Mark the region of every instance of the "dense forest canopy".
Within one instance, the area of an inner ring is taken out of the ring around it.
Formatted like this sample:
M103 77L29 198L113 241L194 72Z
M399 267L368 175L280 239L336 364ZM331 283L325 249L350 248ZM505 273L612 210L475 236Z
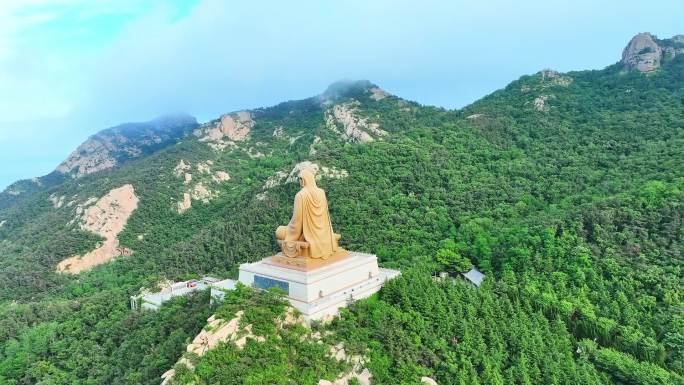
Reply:
M155 313L130 311L127 298L164 279L177 280L203 276L235 277L238 264L266 257L276 249L272 229L288 220L295 183L266 183L280 172L288 173L298 162L309 161L344 174L323 177L318 184L327 191L334 225L347 249L376 253L384 266L403 269L403 276L389 283L377 296L354 304L331 324L320 327L355 354L365 355L375 384L414 384L427 375L444 384L684 384L683 216L684 212L684 59L683 54L667 61L655 72L626 71L620 63L597 71L559 73L544 71L522 78L459 111L425 106L383 93L369 81L335 85L318 97L250 111L253 121L247 139L221 149L195 135L115 167L78 178L63 177L27 191L21 199L11 199L0 210L0 384L158 384L162 373L173 366L209 315L222 309L210 306L206 293L174 300ZM194 383L311 384L346 369L320 356L319 369L293 357L319 354L314 345L305 345L288 355L284 340L302 338L303 331L294 329L268 340L268 349L254 345L240 352L226 345L198 361L198 372L175 379ZM94 249L103 239L79 226L77 205L55 205L53 197L72 197L78 203L126 184L133 185L140 202L117 239L134 253L75 276L55 272L58 261ZM229 173L231 179L215 184L195 168L189 185L173 171L181 161L194 167L201 163ZM478 290L457 279L435 279L442 270L454 277L474 264L488 277ZM179 214L177 203L198 179L211 188L211 199L192 199L192 207ZM374 141L348 140L338 114L367 129ZM266 305L247 290L223 306L248 303L255 309ZM237 374L252 371L248 382Z

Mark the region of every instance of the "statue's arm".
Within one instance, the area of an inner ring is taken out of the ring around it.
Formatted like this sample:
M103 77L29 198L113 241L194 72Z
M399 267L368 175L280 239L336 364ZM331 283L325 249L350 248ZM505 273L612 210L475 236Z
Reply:
M302 234L303 220L303 213L302 198L299 193L295 197L293 212L292 217L288 225L288 230L287 235L285 240L292 241L299 240Z

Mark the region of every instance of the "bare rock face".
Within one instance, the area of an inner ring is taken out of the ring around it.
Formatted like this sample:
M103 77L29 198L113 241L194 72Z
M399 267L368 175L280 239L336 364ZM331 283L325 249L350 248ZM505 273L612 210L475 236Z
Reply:
M251 323L245 326L241 325L241 320L245 311L240 310L236 313L234 318L229 321L219 318L213 315L207 319L207 324L199 334L186 347L186 352L193 356L201 357L209 351L215 348L221 343L228 343L233 344L239 349L243 349L249 339L253 340L260 343L266 341L266 337L253 334ZM303 317L294 315L294 308L288 308L284 318L275 320L276 325L279 329L296 324L306 327L307 325ZM161 375L162 381L161 385L170 384L177 371L173 368ZM193 371L195 367L191 360L185 356L180 358L174 367L184 366Z
M212 179L214 182L219 183L224 182L230 180L230 174L224 171L218 171L213 174Z
M192 187L188 189L183 195L183 199L176 203L177 213L182 214L191 208L193 201L199 201L205 203L207 203L216 196L216 192L211 190L202 182L199 182ZM226 172L227 180L230 179ZM214 179L218 183L222 182Z
M623 51L622 58L622 63L629 69L635 69L644 72L648 72L656 70L660 67L663 54L663 50L656 42L653 35L649 33L640 33L633 37L627 46Z
M315 136L312 142L309 147L309 155L314 156L318 151L317 147L318 145L321 141L322 140L321 137L317 136Z
M333 167L320 166L320 165L316 163L308 161L302 161L304 162L297 163L289 173L285 171L278 171L273 175L267 179L262 188L262 192L256 195L258 200L262 200L266 199L268 190L287 183L294 183L298 181L300 171L306 169L311 170L315 175L317 181L323 178L338 179L345 178L349 176L348 170L340 169Z
M315 175L317 181L323 178L327 178L338 179L348 177L349 174L347 170L331 167L321 166L316 163L308 161L302 161L304 162L297 163L289 173L284 171L278 171L272 176L268 178L263 187L264 191L270 189L285 183L293 183L298 181L299 173L305 169L311 170Z
M177 211L180 215L189 209L190 209L192 204L191 197L190 193L184 193L183 196L183 200L178 202L177 205Z
M206 162L198 162L196 166L198 171L202 174L210 174L211 172L210 163Z
M154 151L160 148L175 142L197 126L196 118L184 115L164 116L148 122L138 123L127 123L101 131L89 138L74 151L55 169L58 173L71 175L76 178L96 172L114 168L120 163Z
M547 111L549 107L545 104L549 97L546 95L542 95L538 97L533 101L533 106L536 110L541 111Z
M244 141L249 135L255 123L253 116L249 111L241 111L235 113L223 115L219 120L213 123L208 123L194 131L194 135L198 137L200 141L206 142L213 148L219 151L224 150L228 145L233 145L237 142Z
M676 56L684 54L684 35L676 35L668 39L660 39L649 33L640 33L633 37L627 46L623 51L621 62L627 70L637 70L641 72L651 72L659 69L663 64L668 62Z
M222 170L211 170L215 163L211 160L202 161L195 163L194 168L198 171L193 175L191 172L194 166L182 159L178 163L173 170L174 177L182 179L185 191L181 200L176 203L176 209L179 214L182 214L192 207L192 201L200 201L206 204L217 195L217 191L211 191L211 183L220 184L225 183L231 179L230 174ZM194 180L197 183L191 186Z
M90 269L95 266L105 263L121 255L130 255L132 251L119 247L118 235L124 228L129 217L137 207L139 200L132 185L128 184L113 190L95 202L90 199L82 206L93 204L86 209L77 210L77 214L81 214L81 228L99 235L106 239L104 243L97 248L83 255L70 257L60 262L57 267L57 272L76 274Z
M241 111L233 115L224 115L221 119L221 129L224 135L228 137L230 140L237 141L241 141L245 139L250 132L252 127L254 126L254 121L251 114L245 111Z
M285 136L283 126L277 126L274 130L272 136L276 138L282 138Z
M179 177L191 169L191 166L182 159L181 159L178 164L174 169L174 174L178 177Z
M48 199L53 205L54 208L60 208L64 205L65 196L58 196L55 194L51 194Z
M77 178L85 175L115 167L118 164L111 152L117 148L117 142L126 142L125 138L97 138L93 137L83 143L64 161L56 168L56 171L65 174L73 172Z
M203 203L207 203L211 200L213 196L213 192L208 189L202 182L198 182L194 187L191 192L191 196L193 200L203 201Z
M545 84L556 85L566 87L570 85L574 81L571 77L563 74L557 71L550 69L545 69L540 71L541 77L541 82Z
M373 141L375 138L385 136L387 132L379 128L378 123L370 123L367 118L359 116L354 102L349 103L338 104L326 111L326 126L347 141L354 142L364 143ZM339 129L338 125L342 126L343 132Z
M557 71L550 69L545 69L541 71L542 79L546 79L546 78L550 79L559 78L561 75L561 73Z

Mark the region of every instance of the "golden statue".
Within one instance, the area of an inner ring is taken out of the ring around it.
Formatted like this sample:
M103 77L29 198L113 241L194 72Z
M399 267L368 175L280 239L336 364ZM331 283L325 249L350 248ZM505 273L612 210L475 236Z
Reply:
M299 178L301 189L295 196L294 206L292 218L287 226L279 226L276 231L276 237L285 258L278 254L273 258L273 262L307 269L325 264L325 261L339 259L348 255L347 251L338 246L340 235L333 232L332 226L329 215L327 199L324 191L316 185L314 173L310 170L305 169L300 172Z

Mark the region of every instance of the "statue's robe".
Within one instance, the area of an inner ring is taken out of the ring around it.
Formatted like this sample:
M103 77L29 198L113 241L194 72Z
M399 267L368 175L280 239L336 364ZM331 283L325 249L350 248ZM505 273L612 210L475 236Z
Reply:
M300 175L302 185L302 189L296 194L295 198L293 214L292 218L287 227L287 233L285 237L285 241L305 241L309 243L309 256L312 258L321 258L325 259L335 254L338 249L337 239L333 231L329 215L328 208L327 199L324 191L316 186L314 174L307 170L303 170Z

